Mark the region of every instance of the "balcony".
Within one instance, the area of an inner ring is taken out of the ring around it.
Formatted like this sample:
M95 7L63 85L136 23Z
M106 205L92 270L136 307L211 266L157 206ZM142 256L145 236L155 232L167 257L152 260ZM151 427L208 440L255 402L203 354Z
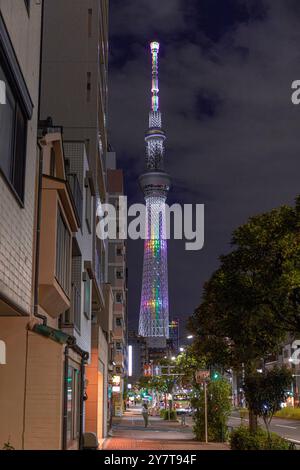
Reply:
M121 326L115 326L113 330L113 335L114 339L118 339L119 340L124 339L125 335L124 336L125 331L124 333L124 328Z
M44 133L40 141L43 158L43 166L41 210L40 254L39 265L39 304L47 314L53 318L57 318L71 308L71 269L72 247L72 234L78 230L78 222L75 210L75 206L69 186L66 180L66 176L61 134L57 132Z
M83 198L82 193L78 179L76 173L68 173L67 176L68 185L71 193L74 205L75 213L78 221L78 225L82 228L83 206Z
M118 365L124 366L124 355L122 351L117 350L114 355L114 362Z

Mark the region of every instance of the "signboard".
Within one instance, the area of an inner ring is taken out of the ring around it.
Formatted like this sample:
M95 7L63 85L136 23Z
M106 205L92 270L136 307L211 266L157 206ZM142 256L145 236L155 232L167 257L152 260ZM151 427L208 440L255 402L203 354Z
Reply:
M112 383L116 386L120 385L121 379L121 377L116 375L112 377Z
M0 365L5 365L6 363L6 345L4 341L0 340Z
M119 405L115 405L115 416L120 417L122 416L122 406L118 404Z
M152 366L150 365L146 365L148 364L144 365L144 376L152 376Z
M210 375L210 371L208 370L198 370L200 371L196 371L195 375L196 383L199 384L205 382L208 378L209 380Z
M6 103L6 86L4 81L0 80L0 104L1 104L5 105Z

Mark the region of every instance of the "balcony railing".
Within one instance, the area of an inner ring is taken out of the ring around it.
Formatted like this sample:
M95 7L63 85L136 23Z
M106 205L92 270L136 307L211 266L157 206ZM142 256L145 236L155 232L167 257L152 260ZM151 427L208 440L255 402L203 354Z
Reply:
M71 305L69 310L65 312L65 313L62 318L62 320L63 326L70 327L70 326L75 327L79 334L80 333L81 325L81 295L80 291L75 284L72 284L71 289Z
M74 203L77 215L78 218L80 222L80 226L82 226L83 206L83 198L82 193L78 179L76 173L68 173L67 178L73 198Z
M72 284L72 288L71 309L71 314L75 328L80 332L81 324L81 293L80 291L75 284Z
M104 282L103 261L105 260L101 260L101 256L97 249L96 248L95 257L95 272L97 281L99 286L101 286Z

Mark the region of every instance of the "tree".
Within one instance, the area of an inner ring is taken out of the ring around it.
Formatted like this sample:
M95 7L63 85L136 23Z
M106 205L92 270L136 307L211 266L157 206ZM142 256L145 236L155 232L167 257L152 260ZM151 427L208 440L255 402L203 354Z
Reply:
M187 388L192 387L196 385L195 376L196 371L200 369L204 369L206 366L206 359L204 356L200 356L195 349L194 343L186 348L186 350L177 356L175 364L175 373L179 373L178 378L181 384Z
M292 372L285 367L279 368L278 367L265 371L262 374L257 372L249 376L245 380L245 384L244 389L247 403L256 414L258 416L262 417L264 421L269 436L270 438L270 423L275 413L281 409L281 404L286 400L288 393L288 388L290 387L292 380Z
M176 383L179 382L179 372L175 370L176 368L174 363L168 359L161 359L158 365L161 366L164 373L160 375L154 376L146 376L141 377L138 384L141 389L151 390L156 393L165 395L165 407L167 410L167 394L172 394ZM171 413L173 406L173 401L169 399L169 409ZM167 373L169 370L170 374Z
M196 346L199 355L205 355L209 365L219 364L226 368L244 369L245 377L250 376L255 372L261 359L278 351L288 332L295 333L300 331L300 196L294 208L284 206L267 213L252 218L234 232L232 240L233 251L227 255L220 258L221 265L204 287L203 301L189 321L189 328L196 336ZM255 413L249 405L250 428L254 431L257 425Z

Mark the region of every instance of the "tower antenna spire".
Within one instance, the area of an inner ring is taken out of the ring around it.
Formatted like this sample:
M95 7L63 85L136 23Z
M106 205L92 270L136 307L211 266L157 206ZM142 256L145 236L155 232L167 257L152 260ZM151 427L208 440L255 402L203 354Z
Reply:
M158 65L158 58L160 45L158 42L154 41L150 43L151 54L152 56L152 86L151 90L152 96L152 104L151 108L153 112L157 112L159 109L159 86Z

